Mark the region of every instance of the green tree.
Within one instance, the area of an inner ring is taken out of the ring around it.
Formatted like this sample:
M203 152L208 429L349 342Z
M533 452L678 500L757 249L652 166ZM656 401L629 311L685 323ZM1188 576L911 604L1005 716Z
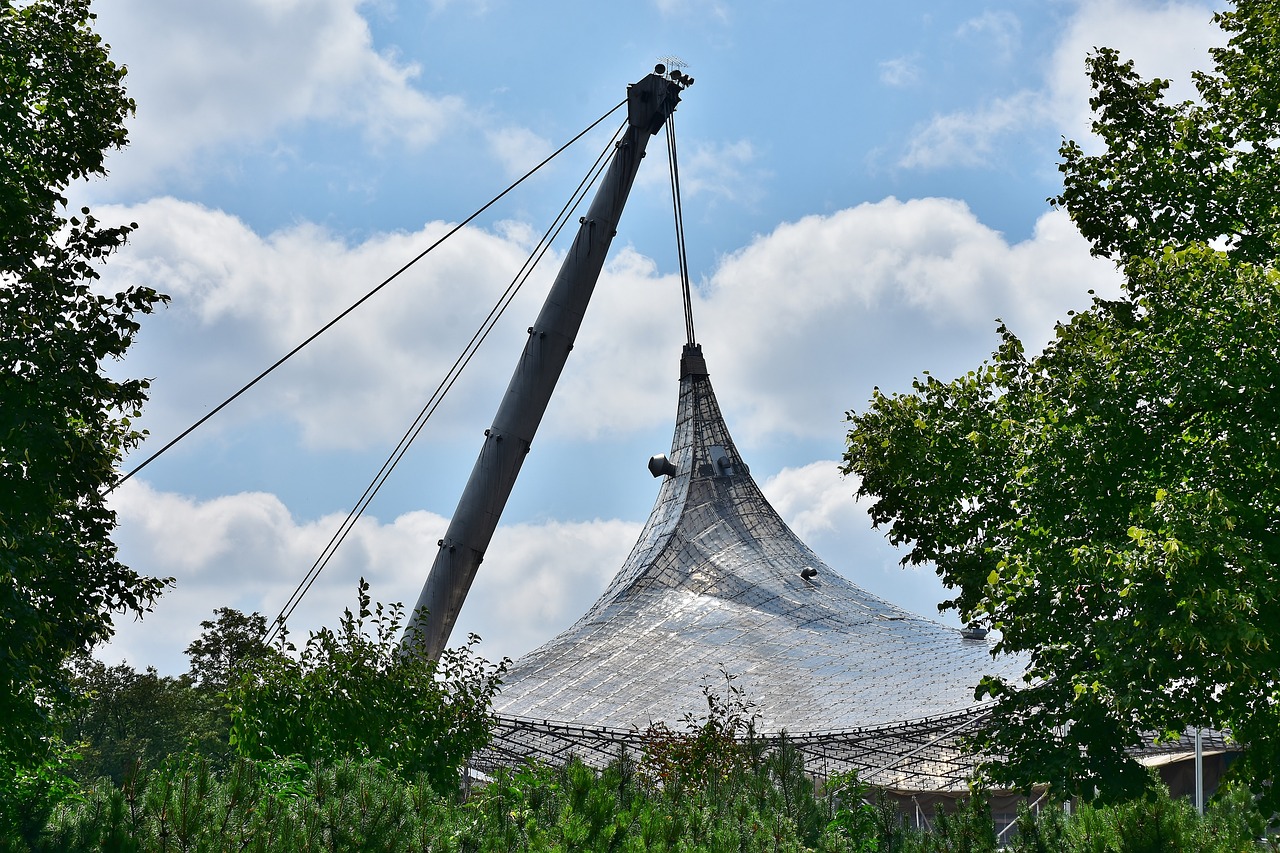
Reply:
M64 740L77 746L80 758L69 767L76 779L87 784L105 775L120 786L143 769L153 768L169 757L187 751L229 759L228 728L223 703L194 688L190 676L161 676L153 667L140 672L123 662L111 667L86 655L70 661L77 698L65 715Z
M246 670L276 652L263 643L266 621L258 612L247 616L234 608L215 609L215 619L202 622L203 633L186 648L191 670L179 676L162 676L151 666L141 673L125 662L109 666L87 655L77 655L66 663L75 699L62 712L62 740L76 749L79 759L66 765L74 779L88 784L105 775L120 786L140 771L155 768L167 759L183 754L209 760L216 769L228 766L234 753L229 744L230 722L228 696Z
M105 153L126 143L125 119L135 107L122 88L124 69L113 64L92 26L88 0L0 1L0 577L0 774L39 763L48 754L51 713L70 691L62 663L111 635L113 614L146 612L166 582L141 576L119 562L110 534L116 523L104 493L115 482L117 461L142 438L132 425L146 396L146 381L109 379L101 363L123 356L139 326L136 319L166 298L142 286L113 293L95 291L96 265L121 246L134 226L105 227L85 210L68 216L65 192L72 181L104 174Z
M875 498L870 514L894 543L910 545L904 563L932 563L956 597L941 605L999 632L997 651L1028 656L1025 681L984 680L977 694L999 700L984 743L1005 759L991 770L1002 783L1064 782L1076 794L1116 796L1141 790L1148 779L1128 753L1148 735L1177 734L1189 726L1229 729L1245 744L1253 783L1274 809L1280 800L1274 781L1280 755L1280 528L1280 396L1280 290L1274 264L1277 216L1276 142L1280 136L1280 28L1271 3L1242 2L1216 19L1233 37L1215 56L1216 72L1196 75L1203 104L1166 104L1163 81L1144 82L1110 50L1100 50L1089 59L1097 131L1108 148L1087 157L1075 143L1063 143L1064 205L1098 254L1115 258L1126 276L1122 295L1072 315L1041 354L1028 357L1014 334L1001 325L1001 344L989 362L950 383L926 375L909 394L875 394L866 412L851 415L844 470L861 476L860 494Z
M242 674L260 660L273 654L273 650L264 642L267 632L266 619L259 613L245 614L233 608L221 607L214 611L214 619L201 622L202 634L184 650L190 662L189 676L198 688L215 693L225 693L239 683Z
M377 759L404 775L424 774L436 791L453 791L459 784L458 770L472 753L488 741L492 727L491 701L508 663L490 664L474 653L475 634L466 646L445 650L437 662L403 652L398 638L404 626L403 605L371 605L367 582L360 580L357 612L346 609L336 631L326 628L312 634L300 653L282 639L282 653L264 659L243 677L232 695L232 743L241 754L254 759L297 757L308 763L358 757Z
M1217 14L1214 19L1231 38L1227 46L1210 50L1216 71L1193 74L1200 101L1167 102L1168 80L1145 80L1111 48L1098 49L1086 62L1094 93L1090 103L1096 115L1092 127L1106 149L1091 156L1077 142L1065 142L1061 149L1064 190L1054 201L1066 209L1097 254L1120 260L1156 256L1163 248L1184 248L1194 243L1220 243L1233 259L1270 266L1274 259L1280 216L1276 187L1280 185L1280 93L1277 83L1280 61L1280 32L1271 0L1237 0L1234 10Z

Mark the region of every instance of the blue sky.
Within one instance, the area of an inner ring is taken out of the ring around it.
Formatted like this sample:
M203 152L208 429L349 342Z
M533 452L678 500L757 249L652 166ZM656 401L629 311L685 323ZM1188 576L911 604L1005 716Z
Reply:
M171 306L149 319L119 373L154 379L144 424L155 438L131 462L168 440L615 104L662 56L680 56L696 81L675 115L697 327L729 426L771 501L827 562L873 592L929 616L945 594L928 568L903 570L838 472L846 411L864 406L874 386L901 391L924 370L946 378L974 367L994 348L997 316L1036 347L1051 338L1054 321L1117 281L1045 199L1057 193L1056 150L1063 136L1088 142L1086 54L1095 45L1115 46L1145 74L1172 77L1178 98L1219 39L1209 3L1130 0L864 4L646 0L629 4L439 0L230 0L215 4L114 0L95 9L138 106L128 149L109 159L110 179L76 189L102 219L139 222L136 239L105 268L105 284L147 283L173 296ZM586 139L115 494L122 557L137 569L177 580L145 621L124 623L102 656L179 673L183 649L219 605L276 614L606 140L607 130ZM582 613L622 563L658 489L644 462L670 445L682 324L663 140L654 139L586 323L454 636L481 633L488 656L517 655L547 640ZM364 575L379 600L414 602L555 263L546 261L290 623L295 636L334 620Z

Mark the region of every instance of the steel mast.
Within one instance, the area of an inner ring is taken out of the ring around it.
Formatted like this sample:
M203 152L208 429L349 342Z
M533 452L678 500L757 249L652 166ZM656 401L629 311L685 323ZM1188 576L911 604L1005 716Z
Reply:
M534 325L529 327L526 345L484 442L418 600L404 639L406 650L418 651L436 660L443 651L491 539L574 342L650 137L660 130L675 109L683 89L693 81L674 70L668 77L664 66L658 65L653 73L627 88L628 126L586 216L581 218L578 232ZM418 618L425 607L426 619Z

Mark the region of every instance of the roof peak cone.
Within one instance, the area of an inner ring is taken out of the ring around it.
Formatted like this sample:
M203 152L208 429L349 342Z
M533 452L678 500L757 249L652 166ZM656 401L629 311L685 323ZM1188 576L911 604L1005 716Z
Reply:
M614 601L644 590L665 588L712 596L755 600L763 589L777 594L787 590L802 597L825 581L826 566L785 524L755 483L730 434L717 402L700 344L685 345L681 360L680 394L668 468L653 510L629 557L608 588L583 619L608 609ZM806 568L810 577L801 577Z
M667 465L650 465L663 480L656 502L627 560L599 599L573 626L515 663L493 708L502 716L623 729L661 721L673 724L704 706L703 685L724 671L736 676L748 699L759 705L761 733L839 731L948 714L974 707L973 690L982 674L1022 670L1017 661L993 661L988 640L964 638L960 631L915 615L870 594L830 568L793 533L763 495L732 440L719 408L700 345L688 344L683 350L676 426Z

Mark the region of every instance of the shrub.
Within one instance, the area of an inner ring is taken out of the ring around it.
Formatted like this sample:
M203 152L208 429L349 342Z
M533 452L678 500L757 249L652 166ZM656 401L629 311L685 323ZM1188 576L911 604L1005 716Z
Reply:
M471 635L465 647L446 650L437 662L402 650L399 640L405 619L402 604L370 606L367 581L360 580L357 613L345 609L337 631L326 628L312 634L300 653L282 637L280 654L264 658L256 670L245 674L232 693L231 742L242 755L255 759L297 757L307 763L334 762L346 758L376 759L405 776L423 773L437 791L452 791L458 788L459 769L473 752L488 741L492 727L491 702L508 662L491 665L473 651L480 638Z

